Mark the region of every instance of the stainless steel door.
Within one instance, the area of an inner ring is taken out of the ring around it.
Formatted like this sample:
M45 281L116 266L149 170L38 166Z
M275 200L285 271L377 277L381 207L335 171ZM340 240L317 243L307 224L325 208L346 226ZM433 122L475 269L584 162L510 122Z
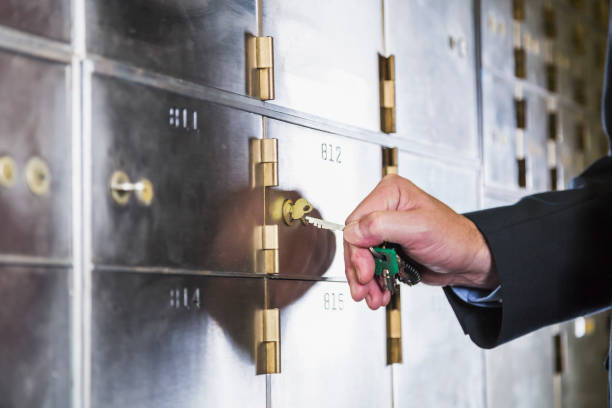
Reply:
M139 266L168 266L219 271L253 272L253 237L255 226L263 224L263 199L260 189L253 189L250 184L249 139L261 137L261 118L257 115L220 106L156 89L95 74L92 81L92 122L93 198L92 202L93 244L93 258L96 263ZM154 190L152 202L148 205L141 203L134 193L128 194L129 200L125 205L114 201L111 190L111 179L115 171L122 171L135 183L144 178L151 182Z
M195 406L266 406L266 379L264 375L255 375L255 310L262 308L264 296L263 279L258 278L248 279L205 276L169 275L102 271L93 271L92 295L92 407L148 406L152 407Z

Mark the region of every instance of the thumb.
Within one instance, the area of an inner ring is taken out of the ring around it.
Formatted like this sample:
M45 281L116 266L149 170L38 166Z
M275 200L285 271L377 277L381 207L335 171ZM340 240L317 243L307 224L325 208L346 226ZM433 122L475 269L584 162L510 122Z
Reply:
M391 242L403 245L412 241L416 234L421 233L423 229L419 222L417 211L378 211L370 213L356 221L347 225L344 230L344 240L355 246L362 247L368 247L377 245L383 242Z

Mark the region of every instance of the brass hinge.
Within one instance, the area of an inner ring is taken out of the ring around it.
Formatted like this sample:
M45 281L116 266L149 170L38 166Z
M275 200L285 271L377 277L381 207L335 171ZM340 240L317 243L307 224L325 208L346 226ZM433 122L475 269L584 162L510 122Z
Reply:
M258 310L256 316L256 334L257 338L256 361L256 374L275 374L281 372L280 355L280 311L277 309L270 309Z
M392 296L390 301L386 308L386 319L387 341L387 364L391 364L402 363L402 345L401 322L401 300L400 293L399 291Z
M516 128L524 130L527 128L527 102L525 99L521 99L515 98L515 114Z
M263 187L278 186L278 140L265 138L263 139L250 139L251 183L251 187Z
M562 374L564 370L565 364L565 360L563 350L563 346L562 335L563 334L559 333L553 336L554 356L554 374Z
M556 37L557 31L556 19L555 10L552 5L548 5L544 7L544 14L543 12L545 33L546 37L551 39Z
M394 147L395 148L390 148L384 147L382 150L383 172L383 177L389 174L398 174L398 149Z
M250 96L263 100L270 100L274 99L274 70L273 41L273 37L257 37L250 35L247 38L247 67L248 71L247 78L247 91Z
M557 70L556 66L554 62L553 62L546 64L546 69L547 89L551 92L556 92L557 90Z
M385 133L396 133L396 109L395 86L395 69L394 56L384 57L379 54L379 68L380 90L380 108L381 130Z
M279 273L279 250L278 225L274 224L275 225L265 225L256 227L256 232L255 236L256 244L256 257L255 264L257 269L256 273L275 274Z
M525 49L521 47L514 47L514 56L515 76L518 78L525 79L527 76L527 55Z
M525 1L523 0L513 0L512 4L513 6L513 19L517 21L521 21L525 20Z
M548 113L548 139L553 141L557 141L558 139L558 113L553 111Z
M521 188L526 188L527 184L527 173L526 158L522 157L524 158L518 158L517 160L518 176L518 186Z

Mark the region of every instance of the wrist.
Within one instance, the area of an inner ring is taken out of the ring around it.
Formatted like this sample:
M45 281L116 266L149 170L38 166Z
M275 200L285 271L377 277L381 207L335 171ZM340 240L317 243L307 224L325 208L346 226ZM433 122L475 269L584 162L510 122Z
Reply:
M500 285L499 279L491 251L484 237L480 231L472 221L468 219L472 230L473 240L472 253L473 255L471 264L465 271L467 275L470 275L470 279L476 287L487 289L493 289Z

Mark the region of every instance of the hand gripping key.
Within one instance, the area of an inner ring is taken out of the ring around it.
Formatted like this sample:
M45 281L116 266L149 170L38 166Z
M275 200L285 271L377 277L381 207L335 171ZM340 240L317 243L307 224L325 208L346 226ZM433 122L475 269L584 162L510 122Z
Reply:
M375 267L375 275L378 283L382 290L388 290L393 294L399 290L397 279L409 285L415 285L421 281L421 276L416 266L404 253L399 245L390 243L383 243L381 246L368 248L374 257ZM313 217L309 216L305 216L305 220L309 223L317 227L334 231L344 231L345 225L334 223Z

